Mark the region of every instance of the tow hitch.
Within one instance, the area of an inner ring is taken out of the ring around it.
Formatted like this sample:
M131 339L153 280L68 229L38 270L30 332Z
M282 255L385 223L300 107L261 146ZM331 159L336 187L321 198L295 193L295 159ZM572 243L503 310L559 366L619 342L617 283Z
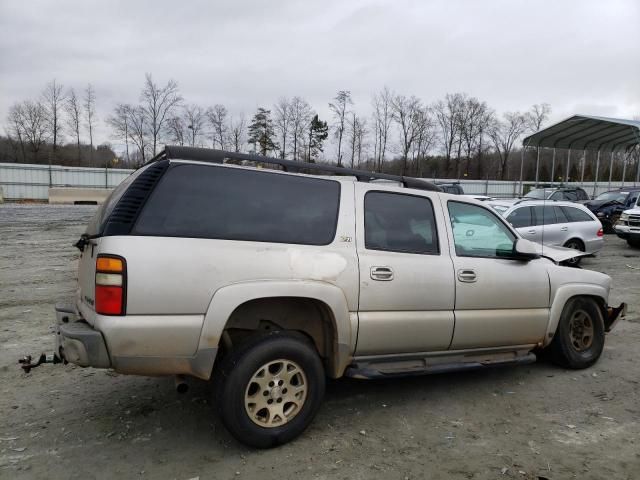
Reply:
M48 354L42 353L36 362L34 363L31 355L27 355L18 360L21 367L25 372L25 373L29 373L32 369L37 367L45 363L50 363L54 364L63 363L63 361L57 355L53 354Z

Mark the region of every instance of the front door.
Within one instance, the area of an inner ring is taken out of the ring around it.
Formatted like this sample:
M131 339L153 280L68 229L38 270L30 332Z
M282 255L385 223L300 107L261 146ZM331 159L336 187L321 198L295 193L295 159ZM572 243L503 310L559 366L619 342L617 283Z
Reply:
M543 340L549 318L549 279L544 259L525 261L512 259L513 246L517 237L495 213L481 206L458 201L449 200L442 205L449 215L448 228L453 240L450 249L455 271L456 294L455 305L455 327L451 350L475 348L535 344Z
M445 220L440 208L434 208L439 201L438 195L430 192L405 194L381 185L373 190L371 184L356 183L357 224L356 232L360 273L359 324L356 354L360 356L446 350L451 342L454 324L453 311L455 295L453 268L448 249Z

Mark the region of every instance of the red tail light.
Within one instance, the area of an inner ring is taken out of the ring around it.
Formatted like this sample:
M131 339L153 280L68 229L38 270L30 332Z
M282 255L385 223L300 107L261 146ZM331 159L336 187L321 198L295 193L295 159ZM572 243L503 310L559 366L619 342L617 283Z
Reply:
M604 233L602 228L600 228L597 233L598 238L599 237L603 237Z
M96 313L106 315L124 315L126 307L126 264L124 259L118 256L104 255L99 255L96 261L95 290L95 307Z

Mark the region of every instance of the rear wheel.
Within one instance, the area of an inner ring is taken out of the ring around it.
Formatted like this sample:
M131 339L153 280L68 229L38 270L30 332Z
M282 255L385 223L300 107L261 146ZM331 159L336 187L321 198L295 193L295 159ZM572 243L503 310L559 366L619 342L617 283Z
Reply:
M322 363L312 343L301 335L287 332L274 332L267 335L250 340L224 358L218 373L217 402L223 423L236 439L245 444L259 448L269 448L288 442L302 433L315 417L324 395L325 379Z
M598 305L592 298L577 297L569 300L564 308L553 340L548 348L551 360L555 363L566 368L579 369L586 368L594 364L601 355L604 345L604 323L602 313Z
M640 248L640 238L628 238L627 241L628 245L635 248Z
M585 247L583 243L578 239L571 239L564 244L564 247L577 250L583 252L585 251ZM565 261L564 263L569 266L578 266L582 259L582 257L576 257Z

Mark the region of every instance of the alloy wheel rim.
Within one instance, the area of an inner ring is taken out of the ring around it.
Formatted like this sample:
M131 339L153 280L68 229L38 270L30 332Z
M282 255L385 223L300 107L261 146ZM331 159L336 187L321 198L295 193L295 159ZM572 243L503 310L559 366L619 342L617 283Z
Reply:
M573 313L569 323L569 334L572 346L578 352L586 351L593 344L594 332L594 323L590 315L586 312L582 310L578 310Z
M302 409L308 395L308 384L306 376L302 368L295 362L285 359L278 359L266 363L257 369L249 381L245 393L244 402L246 411L252 421L261 427L272 428L281 426L292 420Z

